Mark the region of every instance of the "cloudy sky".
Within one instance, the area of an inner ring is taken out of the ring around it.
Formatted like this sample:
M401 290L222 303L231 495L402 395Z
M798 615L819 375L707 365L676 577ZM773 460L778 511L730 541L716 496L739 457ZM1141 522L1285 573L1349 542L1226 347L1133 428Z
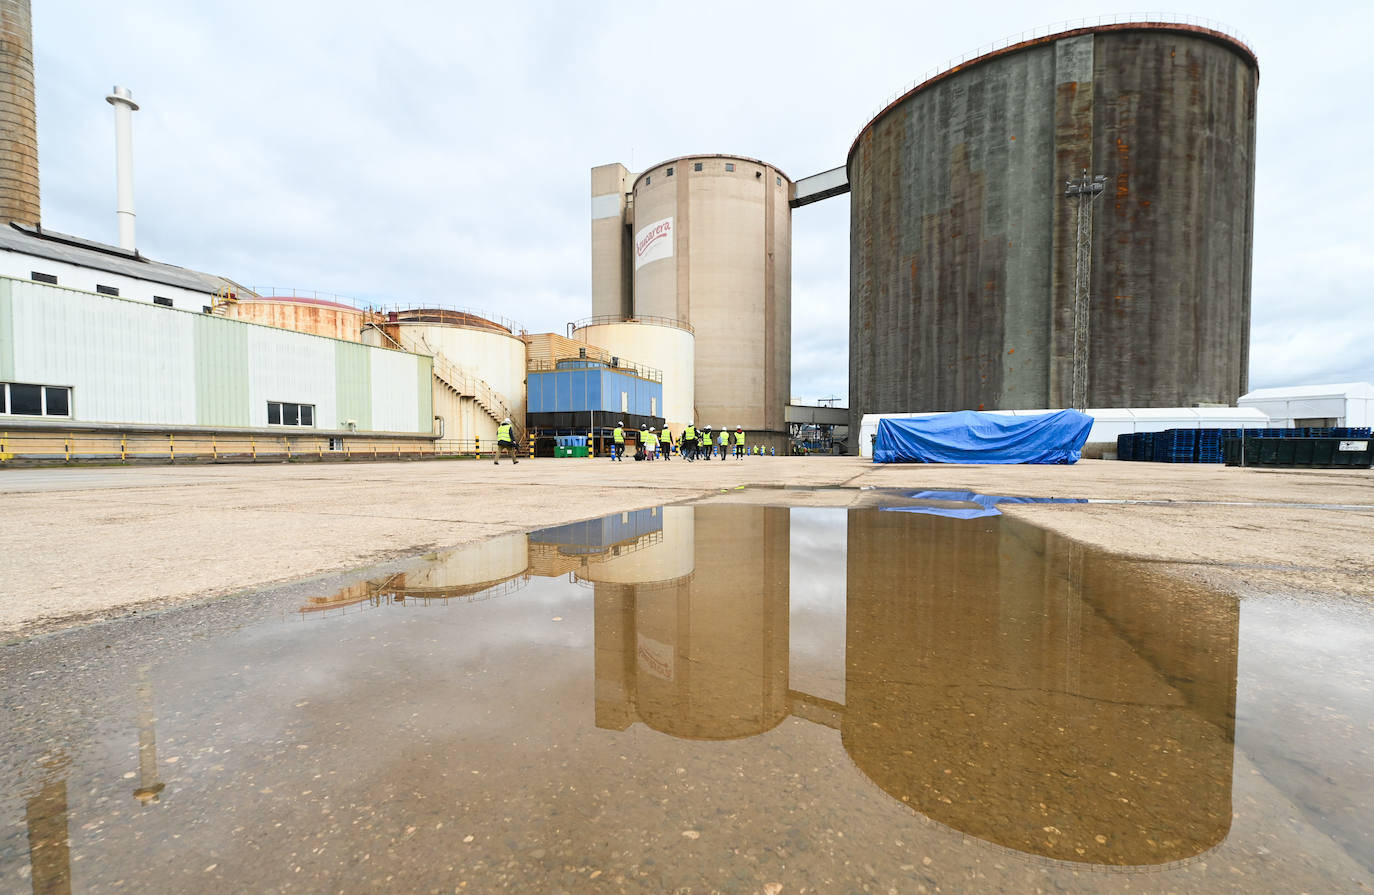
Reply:
M896 92L947 61L1014 34L1070 19L1126 12L1125 8L1059 2L871 3L648 3L293 0L120 0L33 0L43 222L52 229L116 243L113 112L103 99L114 83L129 87L142 108L134 117L138 246L155 259L229 276L250 287L293 287L375 302L454 305L500 313L535 331L562 331L568 321L590 315L589 168L618 160L636 171L683 153L726 152L769 160L795 179L841 164L857 131ZM1251 387L1374 379L1374 185L1364 153L1374 142L1367 39L1374 27L1374 3L1198 0L1185 13L1221 22L1253 46L1261 62ZM847 395L848 201L844 197L797 210L794 217L792 394L804 400Z

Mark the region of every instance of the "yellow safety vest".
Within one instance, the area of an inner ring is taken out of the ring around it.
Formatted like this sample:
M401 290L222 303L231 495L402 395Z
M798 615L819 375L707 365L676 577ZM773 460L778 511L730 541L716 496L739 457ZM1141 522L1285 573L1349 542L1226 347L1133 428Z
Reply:
M652 448L657 447L658 443L658 437L653 433L647 433L645 436L645 443L647 447Z
M497 442L511 442L511 424L502 424L498 426L497 435Z
M625 434L623 428L617 426L613 431L613 438L615 443L623 444L625 439Z
M745 434L742 430L735 433L735 445L743 445L745 442Z
M717 444L723 446L728 446L729 442L729 433L725 431L721 431L717 440Z
M697 436L695 428L689 425L690 426L685 427L682 434L682 438L685 439L696 440Z

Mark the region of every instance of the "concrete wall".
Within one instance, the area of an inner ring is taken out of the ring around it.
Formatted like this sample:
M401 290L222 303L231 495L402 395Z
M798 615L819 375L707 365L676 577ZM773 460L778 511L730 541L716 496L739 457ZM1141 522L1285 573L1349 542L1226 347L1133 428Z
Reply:
M71 388L71 421L112 425L150 425L267 428L267 402L278 401L314 405L313 427L281 427L281 431L342 430L352 418L358 431L415 433L431 431L431 361L428 357L358 345L320 337L21 280L0 278L0 380ZM37 418L9 417L19 422Z
M1249 52L1224 37L1178 26L1124 26L1047 38L989 56L926 82L871 122L853 146L848 162L851 197L851 429L863 413L1068 406L1071 389L1076 207L1063 197L1063 182L1087 168L1110 179L1094 210L1088 405L1102 407L1189 406L1196 403L1233 403L1244 390L1248 353L1257 68Z
M632 242L635 253L634 314L687 321L695 329L695 422L717 426L744 426L757 441L782 447L786 437L784 411L790 392L790 292L791 212L787 202L791 184L788 178L771 165L738 156L690 156L663 163L643 172L634 183ZM653 227L667 221L671 225L670 252L646 263L638 253Z
M632 266L626 227L627 197L630 184L630 172L622 165L617 163L593 168L591 174L592 304L594 316L626 317L631 313Z
M662 404L659 415L663 416L669 429L679 435L686 422L694 421L695 391L695 340L692 333L679 327L647 323L622 322L590 325L573 331L577 339L602 348L614 355L662 370Z
M31 224L40 223L40 202L34 81L32 23L29 0L0 0L0 94L0 225L13 221Z

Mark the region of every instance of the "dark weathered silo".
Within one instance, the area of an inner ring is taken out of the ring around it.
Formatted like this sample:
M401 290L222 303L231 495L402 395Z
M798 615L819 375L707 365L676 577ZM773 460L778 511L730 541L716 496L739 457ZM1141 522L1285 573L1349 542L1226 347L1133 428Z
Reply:
M40 220L40 206L30 0L0 0L0 223L15 222L38 224Z
M848 176L852 186L850 403L856 432L861 413L1066 407L1074 403L1075 330L1075 277L1078 251L1077 200L1065 197L1065 182L1084 171L1106 177L1105 190L1092 203L1091 272L1077 305L1086 311L1086 341L1080 341L1079 397L1088 407L1189 406L1198 403L1233 403L1247 388L1258 63L1249 48L1223 33L1184 24L1134 23L1068 31L1010 46L937 75L896 100L865 127L848 154Z

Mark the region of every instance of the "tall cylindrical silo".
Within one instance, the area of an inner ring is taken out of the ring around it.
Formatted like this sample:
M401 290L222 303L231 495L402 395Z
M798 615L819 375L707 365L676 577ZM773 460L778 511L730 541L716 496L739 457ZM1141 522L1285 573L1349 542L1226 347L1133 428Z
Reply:
M35 225L40 224L40 204L31 12L29 0L0 0L0 222L16 222Z
M744 427L755 441L784 446L787 434L784 412L790 395L791 237L790 180L774 166L741 156L703 155L682 157L648 168L635 179L631 188L629 261L632 272L632 308L634 318L685 321L695 329L695 421L717 427Z
M863 412L1057 408L1071 405L1077 330L1088 407L1142 407L1234 402L1247 388L1258 63L1249 48L1223 33L1183 24L1135 23L1069 31L1012 45L935 76L892 103L863 129L847 157L851 194L851 307L850 400L854 431ZM1065 197L1065 182L1084 171L1106 177L1106 189L1092 204L1091 240L1079 241L1076 200ZM1075 279L1080 241L1091 264L1081 325L1075 323Z

